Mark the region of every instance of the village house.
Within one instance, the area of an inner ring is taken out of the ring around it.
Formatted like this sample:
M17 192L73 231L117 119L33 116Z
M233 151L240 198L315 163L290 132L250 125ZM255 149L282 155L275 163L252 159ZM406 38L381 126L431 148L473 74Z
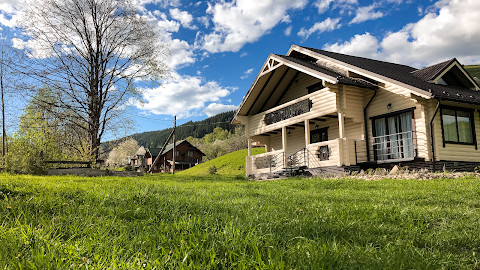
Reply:
M478 150L476 129L480 129L480 87L455 58L450 60L420 69L402 65L293 45L286 55L270 54L236 112L232 123L244 125L247 138L265 145L266 153L252 156L250 142L246 165L246 176L284 171L306 170L312 172L339 172L381 167L390 168L396 165L407 166L411 169L425 168L431 170L471 170L480 165L480 150Z
M164 150L160 154L161 148L152 148L146 149L146 152L144 156L147 169L144 171L149 171L153 173L166 172L173 172L173 143L166 145ZM187 141L186 140L182 140L175 143L175 171L180 171L185 170L194 166L200 163L202 159L205 154L198 149ZM159 157L157 160L157 155Z

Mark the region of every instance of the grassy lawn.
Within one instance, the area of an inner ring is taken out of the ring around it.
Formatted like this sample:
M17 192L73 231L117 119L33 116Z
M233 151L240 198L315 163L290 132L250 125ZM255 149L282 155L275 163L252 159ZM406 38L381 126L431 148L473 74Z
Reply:
M384 180L380 181L301 179L255 182L246 181L237 176L211 176L152 175L135 178L100 177L96 178L16 176L0 175L0 269L61 269L74 268L105 269L164 268L221 269L225 268L264 269L471 269L479 268L480 252L480 180L472 178L423 181L415 180Z

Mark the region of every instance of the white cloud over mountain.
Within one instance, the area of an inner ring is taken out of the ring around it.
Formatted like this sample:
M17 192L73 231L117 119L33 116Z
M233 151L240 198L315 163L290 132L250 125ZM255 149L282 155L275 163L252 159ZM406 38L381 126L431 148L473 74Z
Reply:
M215 81L206 81L200 77L196 76L182 76L178 74L174 74L174 79L165 83L161 86L156 88L144 89L143 99L148 102L142 106L137 104L138 108L150 111L155 114L177 115L181 119L189 116L198 114L198 112L205 109L205 104L209 102L216 102L207 112L218 110L221 104L216 103L236 89L229 87L222 87Z
M237 109L237 106L233 105L226 105L215 103L211 103L202 111L205 112L208 117L210 117L218 114L224 112L235 110Z

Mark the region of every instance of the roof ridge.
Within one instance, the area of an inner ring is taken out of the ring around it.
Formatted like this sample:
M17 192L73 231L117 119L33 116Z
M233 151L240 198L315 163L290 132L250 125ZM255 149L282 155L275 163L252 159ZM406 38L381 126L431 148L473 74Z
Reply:
M388 64L394 65L407 67L410 68L415 68L410 66L407 65L395 63L379 60L374 59L365 57L357 56L346 54L336 52L328 51L320 49L312 48L313 47L298 46L300 47L311 50L319 52L325 52L349 57L363 59ZM328 58L328 55L324 55L327 56Z

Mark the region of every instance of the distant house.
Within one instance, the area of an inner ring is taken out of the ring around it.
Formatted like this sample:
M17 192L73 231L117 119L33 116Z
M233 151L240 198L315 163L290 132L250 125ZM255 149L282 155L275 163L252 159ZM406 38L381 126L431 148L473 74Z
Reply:
M163 152L160 154L161 148L150 148L146 150L144 158L145 160L145 164L148 170L152 168L151 173L168 172L173 172L173 143L168 145L167 145ZM206 155L186 140L182 140L175 143L175 171L181 171L192 167L196 165L202 161L202 157ZM158 163L154 164L154 163L156 159ZM159 158L157 159L157 155Z
M480 128L480 86L465 70L457 60L453 59L420 69L398 64L293 45L286 55L270 54L237 110L232 123L244 125L248 142L257 141L266 145L266 153L251 156L251 142L246 160L246 175L253 175L302 167L313 172L322 171L338 172L380 167L390 168L399 164L417 169L471 170L480 165L480 151L477 144L480 132L475 131Z

